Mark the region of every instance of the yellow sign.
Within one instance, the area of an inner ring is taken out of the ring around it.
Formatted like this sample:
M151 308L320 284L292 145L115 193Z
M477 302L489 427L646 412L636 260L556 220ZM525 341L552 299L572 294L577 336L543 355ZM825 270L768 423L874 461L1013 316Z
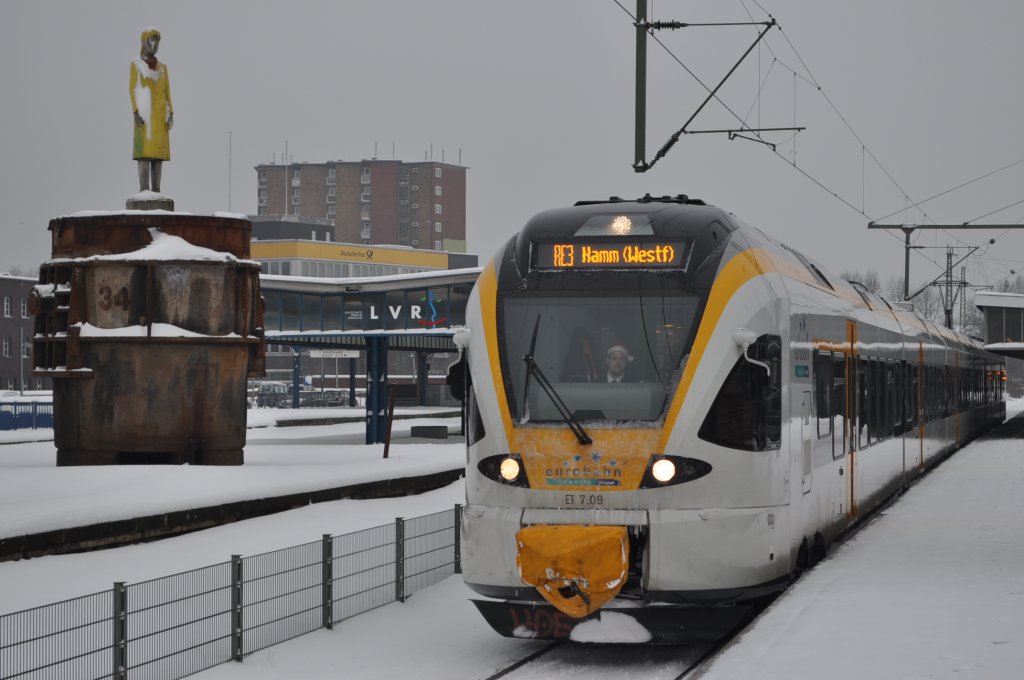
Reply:
M412 266L445 270L448 266L448 257L446 253L419 250L408 248L391 248L383 246L372 246L362 247L329 242L318 242L291 240L279 241L251 241L251 257L258 260L275 259L304 259L343 262L370 263L388 265Z

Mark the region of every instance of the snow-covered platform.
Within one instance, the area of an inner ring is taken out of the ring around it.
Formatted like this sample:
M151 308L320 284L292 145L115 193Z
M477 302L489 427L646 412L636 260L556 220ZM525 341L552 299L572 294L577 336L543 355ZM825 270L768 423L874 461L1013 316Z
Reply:
M132 466L56 467L53 441L31 442L0 446L0 543L13 544L27 536L42 536L48 541L89 539L90 531L99 531L96 545L111 544L102 540L104 524L119 523L113 528L124 533L128 542L167 534L151 522L170 515L171 521L193 522L184 531L333 498L376 496L370 487L395 484L395 480L405 480L409 490L422 490L421 480L433 480L427 489L447 483L460 474L465 462L465 443L459 438L426 443L408 438L414 425L444 425L458 432L458 418L434 418L427 412L422 417L396 421L388 459L383 459L383 445L363 445L364 426L361 422L314 426L264 427L249 430L243 466L136 465ZM275 500L309 496L308 500L274 505ZM217 508L228 508L224 520L217 520ZM267 412L268 426L282 413Z
M1018 415L989 437L976 441L947 460L782 595L753 625L719 655L700 676L704 680L767 680L897 678L969 678L1006 679L1022 677L1024 666L1024 415ZM1007 409L1019 411L1022 403L1017 400Z

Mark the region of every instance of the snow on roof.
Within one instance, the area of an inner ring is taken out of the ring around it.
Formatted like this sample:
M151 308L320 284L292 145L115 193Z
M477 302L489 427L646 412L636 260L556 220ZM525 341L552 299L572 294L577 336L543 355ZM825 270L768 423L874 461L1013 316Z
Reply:
M986 290L984 291L977 291L974 296L974 305L980 308L991 307L1020 308L1024 308L1024 294Z
M80 337L147 337L147 325L137 325L115 328L101 328L88 323L79 323L74 325L81 327ZM219 336L211 336L191 331L171 324L161 323L153 323L149 337L220 337L239 338L240 336L234 332Z
M73 213L60 216L60 218L69 218L103 216L132 215L175 215L182 216L203 215L207 213L194 213L185 211L149 210L129 210L81 210ZM165 195L146 190L133 195L130 199L144 200L167 199ZM244 214L220 211L216 211L211 215L215 217L244 220L248 221L248 217Z

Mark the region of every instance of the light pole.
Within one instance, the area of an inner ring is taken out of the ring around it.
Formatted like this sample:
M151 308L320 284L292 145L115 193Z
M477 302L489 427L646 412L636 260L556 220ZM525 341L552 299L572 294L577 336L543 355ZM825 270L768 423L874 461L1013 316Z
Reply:
M24 397L24 386L25 388L24 371L25 345L24 336L24 328L20 326L20 347L19 358L20 378L19 383L20 391L20 395Z

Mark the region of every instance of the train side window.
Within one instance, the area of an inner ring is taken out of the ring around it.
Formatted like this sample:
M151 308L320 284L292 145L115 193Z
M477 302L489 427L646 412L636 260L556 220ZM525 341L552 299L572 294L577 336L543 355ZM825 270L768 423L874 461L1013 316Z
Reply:
M889 413L889 426L888 430L889 436L895 436L902 433L902 416L901 412L902 396L901 389L900 364L896 361L889 361L887 364L887 376L886 374L888 402L890 404Z
M922 407L924 416L922 419L926 424L932 421L934 414L934 374L933 367L925 365L923 372L923 392Z
M836 435L833 439L833 458L839 458L846 454L846 359L845 355L836 353L832 355L832 413L833 431Z
M481 440L486 434L485 428L481 417L479 407L475 395L475 388L471 383L468 388L467 419L466 417L467 431L467 446L472 446Z
M879 441L881 427L880 414L882 403L882 392L879 388L880 360L872 358L869 361L869 376L868 391L870 411L869 416L869 445L873 445Z
M917 364L911 364L906 373L909 410L909 425L913 428L917 428L919 421L919 405L918 401L919 393L919 386L920 366Z
M741 356L734 365L716 397L698 432L700 438L711 443L730 448L752 451L761 451L779 448L781 435L781 338L776 335L762 335L748 349L748 357L769 364L770 374L761 366L751 363Z
M816 420L817 427L816 431L818 439L822 439L831 435L833 431L832 407L831 403L832 383L832 353L815 350L814 355Z
M870 386L872 393L872 427L870 433L872 445L884 439L883 427L885 406L884 397L884 362L880 359L872 359L872 382Z
M891 436L891 419L889 413L891 408L892 396L889 391L888 372L889 361L884 359L879 359L878 364L878 380L879 398L878 421L878 437L879 441L883 441L887 439Z
M869 447L869 438L868 433L870 416L869 384L870 380L868 359L860 356L858 367L856 383L858 398L857 442L859 450Z

